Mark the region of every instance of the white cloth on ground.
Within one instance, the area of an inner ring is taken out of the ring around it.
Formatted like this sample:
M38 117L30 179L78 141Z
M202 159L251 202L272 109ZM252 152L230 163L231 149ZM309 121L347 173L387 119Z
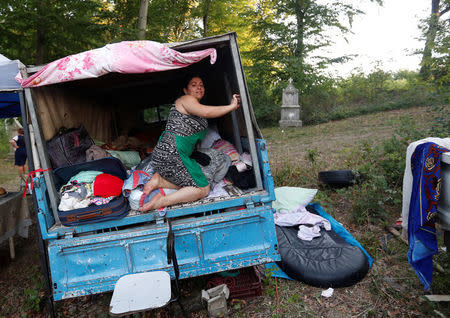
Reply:
M441 138L430 137L423 139L410 143L406 151L405 169L404 173L403 182L403 188L402 211L402 237L408 241L408 226L409 210L412 191L412 185L413 179L411 167L411 157L415 150L417 146L424 143L431 142L444 147L450 149L450 138Z
M321 296L329 298L330 297L333 295L334 289L330 287L331 288L326 289L328 290L324 290L321 292Z
M320 236L320 226L318 225L311 227L303 225L300 225L297 237L303 240L310 241L314 238Z
M310 231L306 231L303 227L298 233L298 238L305 240L310 240L314 237L321 236L316 234L322 225L327 231L331 229L331 225L329 221L322 217L318 215L308 212L304 206L300 205L296 209L289 211L285 210L281 210L274 214L274 220L276 225L283 226L307 225L311 225L316 228Z

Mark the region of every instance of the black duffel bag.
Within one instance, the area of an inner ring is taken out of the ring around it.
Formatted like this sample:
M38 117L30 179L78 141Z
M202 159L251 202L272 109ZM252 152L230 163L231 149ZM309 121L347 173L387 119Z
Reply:
M78 128L66 129L65 127L61 127L55 136L47 142L47 149L52 165L54 169L61 167L68 166L86 161L86 150L94 144L86 129L82 125Z

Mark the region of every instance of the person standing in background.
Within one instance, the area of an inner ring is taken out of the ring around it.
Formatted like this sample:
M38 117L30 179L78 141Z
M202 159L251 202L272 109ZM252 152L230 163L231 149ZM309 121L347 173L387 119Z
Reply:
M20 178L24 181L25 169L25 164L27 159L27 155L25 145L24 131L23 128L18 128L17 133L18 131L18 135L17 135L10 140L11 145L15 148L15 166L17 166L18 173Z

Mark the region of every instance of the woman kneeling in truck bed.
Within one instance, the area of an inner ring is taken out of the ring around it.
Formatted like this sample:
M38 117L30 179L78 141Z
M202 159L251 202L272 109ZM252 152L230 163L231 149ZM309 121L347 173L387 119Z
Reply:
M220 117L240 107L240 98L238 94L233 95L230 105L220 106L207 106L200 103L205 93L203 82L199 76L191 77L183 89L185 95L177 99L174 106L170 110L166 126L152 154L152 162L155 172L151 179L145 185L143 191L145 195L149 195L154 189L161 188L178 189L165 197L158 193L150 201L138 209L142 211L146 211L176 204L195 201L204 198L209 194L210 186L198 163L190 157L197 142L205 137L208 125L207 118L213 118Z

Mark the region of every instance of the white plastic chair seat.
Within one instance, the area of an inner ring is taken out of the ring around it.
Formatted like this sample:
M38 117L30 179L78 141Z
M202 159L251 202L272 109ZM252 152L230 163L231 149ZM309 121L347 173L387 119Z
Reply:
M110 303L110 314L116 316L120 316L162 307L168 304L171 298L171 284L170 275L164 271L155 271L153 272L149 272L127 275L120 278L117 282Z

